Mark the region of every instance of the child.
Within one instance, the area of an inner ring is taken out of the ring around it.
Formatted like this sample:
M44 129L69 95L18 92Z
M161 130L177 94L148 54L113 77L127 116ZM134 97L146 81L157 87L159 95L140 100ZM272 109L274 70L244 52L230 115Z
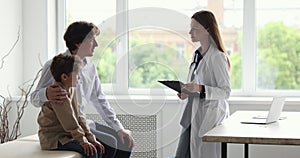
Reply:
M54 57L50 67L50 70L56 82L63 88L68 92L68 96L66 100L62 103L58 103L48 102L44 103L38 117L38 122L40 127L38 133L40 141L41 148L44 150L67 150L79 152L81 154L85 157L90 158L101 158L104 151L104 146L96 140L94 136L90 131L88 127L84 116L81 111L77 102L75 87L79 78L79 73L82 66L82 62L80 58L74 55L63 55L61 54Z

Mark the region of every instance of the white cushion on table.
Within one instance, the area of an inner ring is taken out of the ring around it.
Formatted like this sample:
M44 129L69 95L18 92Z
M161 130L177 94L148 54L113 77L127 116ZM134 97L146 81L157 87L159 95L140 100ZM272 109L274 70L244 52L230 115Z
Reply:
M27 137L18 138L17 141L34 141L39 142L39 139L38 134L33 134L35 135L25 136Z
M39 142L33 141L29 141L15 140L17 141L13 141L5 143L1 145L0 146L0 152L1 158L18 158L22 157L27 158L61 158L59 157L66 158L82 158L82 155L76 152L70 151L57 151L41 150Z

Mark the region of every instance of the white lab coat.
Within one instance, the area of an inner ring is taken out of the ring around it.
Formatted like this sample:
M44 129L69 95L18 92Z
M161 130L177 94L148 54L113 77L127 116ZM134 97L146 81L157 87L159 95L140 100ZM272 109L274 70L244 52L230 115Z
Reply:
M202 136L211 129L217 125L221 124L229 115L229 106L227 100L229 98L231 90L230 86L230 82L227 59L224 53L220 52L217 48L213 42L207 51L204 55L197 68L194 72L195 76L194 80L192 82L205 86L205 91L206 95L205 99L200 99L200 97L194 97L192 108L191 132L190 143L191 158L221 158L221 147L220 143L202 142Z

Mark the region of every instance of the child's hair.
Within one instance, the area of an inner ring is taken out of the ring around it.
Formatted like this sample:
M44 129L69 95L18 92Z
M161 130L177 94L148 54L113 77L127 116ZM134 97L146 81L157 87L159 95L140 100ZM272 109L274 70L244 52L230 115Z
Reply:
M78 56L70 55L64 55L60 54L54 57L50 67L51 72L56 82L61 82L61 75L63 74L67 74L67 75L71 73L72 72L79 72L82 66L82 61Z

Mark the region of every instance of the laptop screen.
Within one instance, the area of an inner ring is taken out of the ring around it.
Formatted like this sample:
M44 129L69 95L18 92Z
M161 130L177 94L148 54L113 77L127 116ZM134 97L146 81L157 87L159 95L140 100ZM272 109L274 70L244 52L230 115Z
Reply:
M274 97L272 103L272 104L269 111L267 119L267 122L273 122L278 120L283 109L283 108L285 101L285 97Z

